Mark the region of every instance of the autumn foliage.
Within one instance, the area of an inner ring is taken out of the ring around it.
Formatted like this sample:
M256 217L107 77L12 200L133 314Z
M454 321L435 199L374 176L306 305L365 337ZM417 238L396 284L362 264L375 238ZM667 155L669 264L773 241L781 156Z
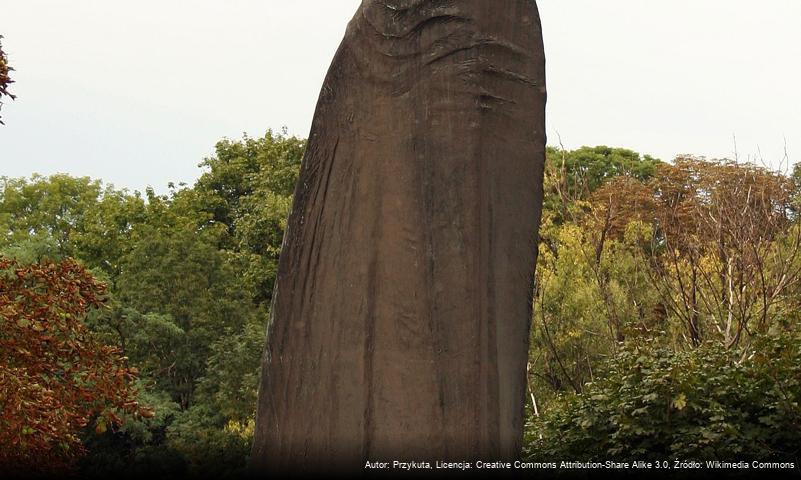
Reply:
M97 340L82 321L90 311L102 307L106 288L74 260L20 266L16 261L0 257L0 471L50 472L68 469L86 452L79 439L79 432L91 423L99 434L111 426L121 424L117 413L124 412L136 415L150 415L148 411L138 405L132 383L137 371L128 367L119 347L105 346Z
M683 335L695 346L718 336L730 348L755 334L768 332L774 319L786 317L787 309L794 310L792 290L801 283L801 265L796 261L801 254L801 231L796 223L795 186L789 177L756 166L727 161L712 162L684 155L669 164L658 165L654 178L644 184L628 177L617 177L593 194L593 223L600 233L597 251L599 256L605 240L621 239L632 222L639 222L640 235L649 232L640 252L648 267L644 269L663 307L685 326Z
M10 72L14 70L8 64L7 57L2 49L2 45L0 45L0 100L4 96L12 99L16 98L8 90L10 84L15 82L10 77ZM0 126L4 123L0 120ZM0 102L0 107L2 106L2 102ZM0 39L2 39L2 35L0 35Z

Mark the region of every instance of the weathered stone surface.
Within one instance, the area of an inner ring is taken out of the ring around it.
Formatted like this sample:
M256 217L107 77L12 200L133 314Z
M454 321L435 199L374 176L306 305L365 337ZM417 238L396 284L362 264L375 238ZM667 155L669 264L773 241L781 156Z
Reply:
M525 376L538 226L541 208L545 136L545 66L539 14L534 0L364 0L347 30L321 91L282 252L265 354L252 462L255 469L361 469L367 459L493 459L517 457L522 440Z

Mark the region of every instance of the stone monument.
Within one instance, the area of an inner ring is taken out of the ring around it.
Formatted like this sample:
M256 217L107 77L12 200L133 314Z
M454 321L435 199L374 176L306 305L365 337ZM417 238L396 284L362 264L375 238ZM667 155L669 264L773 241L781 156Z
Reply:
M281 253L264 358L252 462L255 471L307 470L330 471L362 470L367 460L418 460L513 459L521 453L526 366L541 204L545 140L545 65L540 20L535 0L364 0L349 25L322 87Z

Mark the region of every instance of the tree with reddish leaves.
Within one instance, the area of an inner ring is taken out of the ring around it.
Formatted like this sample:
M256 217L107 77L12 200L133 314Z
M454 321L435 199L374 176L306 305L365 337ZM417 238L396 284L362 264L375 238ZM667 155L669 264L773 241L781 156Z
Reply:
M650 238L643 238L639 250L648 267L644 269L661 300L661 306L684 325L681 334L694 348L711 339L719 339L728 347L751 343L755 335L767 333L777 320L798 309L794 305L796 290L801 284L801 234L794 211L795 185L790 178L757 166L727 161L711 161L690 156L679 156L670 164L659 164L653 177L646 184L626 177L618 177L593 193L592 213L598 256L606 240L622 236L631 221L647 223Z
M91 421L99 434L122 422L118 413L148 416L153 413L137 403L133 382L138 372L129 367L119 348L100 343L82 321L90 311L102 307L107 287L97 281L80 265L71 259L56 263L21 265L16 261L0 257L0 470L29 473L49 473L69 470L85 452L78 435Z
M13 100L16 97L8 91L8 87L13 81L10 77L10 71L14 71L8 64L6 53L2 50L2 46L0 43L0 100L5 96ZM4 124L0 118L0 125ZM0 107L2 106L2 101L0 101ZM0 41L3 37L0 34Z

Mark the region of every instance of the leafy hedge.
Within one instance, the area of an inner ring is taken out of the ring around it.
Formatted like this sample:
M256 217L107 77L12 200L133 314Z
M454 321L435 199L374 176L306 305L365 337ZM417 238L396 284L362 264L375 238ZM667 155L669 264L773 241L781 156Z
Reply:
M801 446L801 335L783 333L757 339L745 355L740 351L728 350L718 344L708 343L690 351L679 352L651 341L641 345L624 347L611 361L603 378L588 386L582 395L562 395L550 403L542 415L527 425L527 456L534 460L572 459L595 460L654 459L733 460L798 459Z

